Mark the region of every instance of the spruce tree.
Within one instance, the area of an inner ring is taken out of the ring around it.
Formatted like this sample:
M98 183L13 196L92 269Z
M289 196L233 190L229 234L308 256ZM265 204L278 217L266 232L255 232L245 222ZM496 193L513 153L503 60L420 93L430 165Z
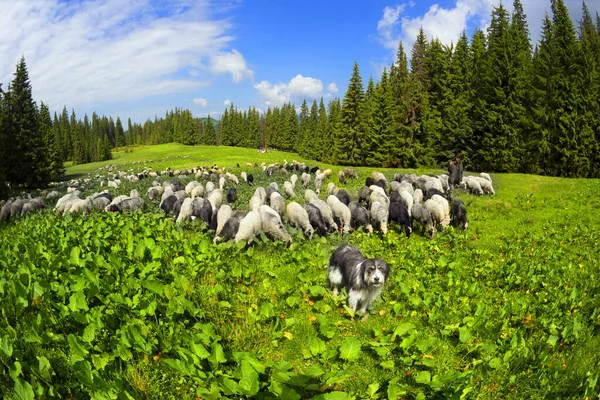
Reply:
M125 135L123 127L121 122L120 117L117 117L115 131L115 147L121 147L125 146Z
M336 142L338 135L338 130L341 126L341 102L339 98L330 101L328 106L327 129L326 133L323 136L323 153L321 159L323 161L333 164L335 155L334 155L336 148Z
M8 130L8 122L9 118L8 107L6 99L6 95L2 89L2 85L0 83L0 199L7 197L8 189L6 185L6 180L8 165L8 153L9 149Z
M60 150L57 143L48 107L41 101L39 117L39 128L43 138L46 163L43 173L46 182L57 179L64 175L65 171Z
M428 102L428 109L424 116L421 127L422 131L427 129L425 135L433 151L431 155L433 159L439 162L446 160L452 157L449 137L450 129L447 116L451 102L450 79L450 69L451 49L444 47L436 37L429 44L426 48L424 64L426 71L426 78L425 85Z
M317 135L319 112L317 102L318 101L314 100L311 107L307 122L306 129L304 133L304 142L303 149L304 147L305 157L315 160L317 156Z
M407 160L412 157L412 150L405 137L405 131L408 120L409 88L409 73L407 57L401 40L400 42L395 61L392 65L390 69L389 79L390 83L390 95L392 99L392 123L393 137L392 158L394 161L394 165L404 166L408 166Z
M204 124L203 134L205 139L204 144L209 145L217 145L217 140L215 127L212 119L209 114Z
M366 156L365 163L370 166L381 167L389 167L393 166L393 158L392 149L394 145L392 138L394 134L392 122L392 102L388 77L386 68L384 70L380 81L374 89L370 103L371 108L368 123L368 130L369 134L366 149Z
M261 144L261 134L260 117L258 111L253 107L251 107L248 112L248 134L249 140L246 147L258 149Z
M308 136L306 133L308 126L309 111L308 106L306 99L304 99L300 108L299 118L298 135L298 141L296 145L296 149L299 154L304 157L310 158L309 153L309 149L307 149L308 141Z
M319 104L317 123L317 126L312 145L313 147L313 159L320 161L324 159L326 152L324 148L327 142L326 140L326 136L329 135L328 128L329 125L327 111L323 97L321 97Z
M487 128L485 124L485 120L487 116L487 103L485 99L486 89L485 78L486 80L488 58L487 55L485 34L480 30L475 30L471 45L472 62L471 67L472 73L471 77L472 105L470 109L470 119L472 122L472 134L466 138L466 144L465 148L459 150L463 152L466 164L470 164L472 168L482 170L484 151L482 148L484 134Z
M351 78L345 95L342 104L339 125L336 130L334 141L334 161L336 164L349 165L360 165L364 163L364 152L366 128L364 97L364 93L358 64L355 60Z

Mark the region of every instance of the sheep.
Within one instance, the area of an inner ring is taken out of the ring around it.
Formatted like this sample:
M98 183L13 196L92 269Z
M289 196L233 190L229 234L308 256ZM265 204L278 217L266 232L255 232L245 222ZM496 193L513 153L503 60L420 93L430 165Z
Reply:
M311 178L311 175L307 173L302 173L301 178L303 186L305 189L309 186Z
M23 217L30 212L39 210L46 207L42 199L38 197L31 200L24 204L22 208L20 213L21 217Z
M204 191L205 195L207 195L214 191L215 187L213 182L207 182L205 186L205 190Z
M178 200L176 196L172 195L171 195L166 198L160 203L159 208L164 211L167 216L173 209L174 205Z
M393 181L400 182L402 181L403 175L400 173L395 173L393 177Z
M130 192L130 193L129 197L133 198L136 197L140 197L139 192L138 193L137 189L132 189Z
M423 235L426 230L429 235L430 239L434 237L436 231L431 214L425 206L419 203L415 203L411 209L412 220L415 221L421 225L421 231Z
M127 211L132 211L143 210L144 206L144 202L142 198L138 197L130 197L126 199L117 204L109 205L109 211L116 211L120 212Z
M93 198L93 209L98 210L102 210L104 209L110 204L111 200L110 200L106 197L102 196L98 196Z
M358 179L358 173L356 170L346 167L343 171L346 177L346 178L353 179Z
M319 167L317 166L314 167L309 170L310 175L311 174L316 174L319 169Z
M260 232L262 225L261 221L261 217L258 211L249 211L244 218L240 221L239 228L235 236L234 242L244 241L248 244L250 244L254 238L256 234Z
M441 205L437 202L431 199L425 201L424 205L430 213L434 223L438 224L443 230L444 228L445 213Z
M259 186L260 187L257 187L254 193L254 196L258 196L264 204L267 198L266 192L264 188Z
M285 215L286 209L286 205L285 201L281 195L277 192L273 192L271 195L269 203L271 208L274 210L282 217Z
M479 176L487 180L491 183L492 183L492 181L491 177L488 173L482 172L481 172Z
M468 176L468 177L463 178L464 188L465 188L472 194L479 195L483 195L483 191L480 182L472 177ZM461 187L463 187L462 184Z
M415 204L418 203L422 203L423 201L423 193L421 189L415 189L413 195L413 200Z
M327 186L327 196L332 195L336 195L339 190L334 183L330 182Z
M215 238L219 236L227 220L233 215L233 211L230 205L224 204L217 211L217 227L215 233Z
M389 214L388 218L390 223L393 222L397 223L403 229L405 233L407 238L409 238L412 232L412 225L411 220L408 209L400 202L391 202L389 208Z
M238 179L234 174L227 172L225 175L228 180L232 182L236 185L240 184Z
M312 200L311 199L310 203L317 207L320 211L328 227L328 231L334 231L338 229L338 226L333 217L333 212L328 204L324 201L320 199L316 198Z
M321 180L324 180L332 175L332 173L333 173L331 169L327 169L322 172L323 179Z
M395 180L393 180L390 184L390 194L394 192L398 192L399 193L401 189L401 183Z
M68 210L69 211L65 210L65 214L66 212L73 213L80 213L89 214L92 212L93 208L93 202L91 198L87 196L86 200L82 199L74 202Z
M234 188L229 188L226 193L226 197L227 203L231 204L236 202L237 198L237 190Z
M201 184L197 181L191 181L185 186L185 190L186 194L191 196L192 190L197 186Z
M3 221L7 220L10 216L11 213L10 212L12 204L12 200L8 200L4 205L0 211L0 222Z
M169 188L165 188L164 191L161 196L161 203L168 197L175 194L171 187L167 187Z
M306 203L308 203L315 199L318 199L318 197L315 192L309 189L306 189L305 191L304 198Z
M481 177L474 177L479 183L484 194L488 194L495 195L495 193L491 180Z
M185 198L179 198L173 205L173 219L176 220L177 220L178 217L181 210L182 205L185 200Z
M316 176L315 179L315 192L318 194L320 194L322 186L322 179L319 177L321 176Z
M321 212L314 204L306 203L303 207L307 213L310 223L314 230L318 233L323 236L327 234L327 225L325 221Z
M244 171L243 170L240 174L241 177L243 181L247 183L248 182L247 177L247 173Z
M369 187L370 193L378 193L383 196L387 197L387 195L384 189L377 185L372 185L370 186Z
M241 221L245 218L246 214L242 211L235 211L226 221L218 235L217 234L213 240L213 243L218 243L222 238L226 240L235 238L238 232Z
M60 196L59 192L58 192L54 190L47 194L46 198L47 200L57 198L61 197Z
M295 188L298 180L298 175L294 174L293 173L290 177L290 181L292 185L293 188Z
M358 199L359 203L365 202L363 203L368 204L371 191L370 191L369 187L365 186L363 186L359 188L358 193Z
M29 200L27 199L23 199L19 198L12 202L11 209L11 217L20 216L23 207Z
M296 196L293 190L293 186L291 182L287 181L285 181L284 184L284 191L286 195L289 198L295 198Z
M252 210L257 210L265 203L263 199L260 197L256 195L253 195L249 201L249 209Z
M217 222L216 217L218 210L213 211L211 203L209 201L202 198L196 198L192 200L192 210L191 217L192 219L199 218L208 226L212 229L213 214L214 214L215 224L214 228L216 231L216 226ZM219 207L220 210L223 206Z
M344 235L349 233L351 229L351 213L348 207L342 203L336 196L330 195L327 199L327 203L331 209L334 217L339 222L339 226L342 226L342 231Z
M440 204L444 212L444 223L446 227L449 223L449 206L448 201L445 197L435 194L437 195L433 195L431 199L435 201Z
M162 195L164 191L164 188L161 186L155 186L148 188L147 193L147 195L149 200L153 200L158 197Z
M446 174L441 174L443 175L439 175L438 178L440 181L442 185L444 192L448 192L449 188L449 184L448 182L449 176Z
M219 179L219 189L223 190L223 189L225 185L225 177L223 176L222 175Z
M390 203L397 202L401 203L406 207L407 205L406 200L403 198L402 197L399 192L394 192L396 191L390 193Z
M387 182L387 179L382 173L378 172L373 172L372 175L373 180L376 182L382 180L386 182Z
M169 186L172 186L174 192L181 190L185 190L185 188L182 183L178 180L177 179L173 179L169 181L166 183L171 185Z
M279 192L279 188L277 183L275 182L270 182L268 186L272 187L274 189Z
M341 202L347 206L349 205L351 200L349 195L347 191L343 189L341 190L339 190L336 195Z
M206 196L206 200L208 200L211 204L212 210L217 210L221 205L223 201L223 192L219 189L220 190L215 190L208 195Z
M175 196L179 199L184 198L188 197L187 196L185 192L185 190L179 190L175 192Z
M376 223L385 236L388 231L387 222L388 224L389 213L388 208L389 204L385 205L377 201L372 201L370 207L370 216L372 221Z
M451 204L451 208L450 213L451 221L453 226L462 228L465 231L468 227L468 223L467 212L466 207L463 201L459 199L454 199Z
M369 204L371 204L375 202L379 202L383 207L387 209L389 206L389 198L384 194L378 191L373 191L370 196L369 199Z
M349 207L350 212L351 210L351 226L353 229L357 229L362 226L363 226L370 235L373 231L373 228L371 224L368 210L358 202L350 202Z
M290 202L286 208L288 220L292 226L303 230L304 234L310 239L314 232L314 230L310 223L308 215L306 211L299 203L295 202Z
M247 177L247 182L251 187L253 184L254 178L252 174L248 174Z
M274 240L280 240L288 244L292 242L292 238L286 230L283 224L279 213L278 213L270 207L266 205L260 207L260 212L261 222L262 228L266 235Z
M338 173L338 179L340 183L345 184L346 184L346 178L345 174L343 170L340 170Z
M205 193L204 188L202 185L203 184L198 184L192 189L190 195L192 199L194 199L198 197L203 197Z
M435 195L439 195L443 197L444 197L444 193L441 191L435 188L429 188L426 192L424 198L426 200L430 199Z

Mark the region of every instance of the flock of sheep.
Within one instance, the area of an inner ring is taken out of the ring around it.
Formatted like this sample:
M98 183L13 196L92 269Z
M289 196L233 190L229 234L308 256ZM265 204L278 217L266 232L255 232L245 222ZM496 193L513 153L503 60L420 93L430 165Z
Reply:
M144 210L148 201L159 204L160 209L178 223L200 218L215 233L214 242L229 240L250 242L262 231L271 239L290 243L292 239L284 223L301 230L308 239L315 234L322 235L337 231L345 235L361 227L370 234L376 228L387 234L390 224L397 224L409 237L413 230L413 222L422 227L422 232L432 238L437 230L452 224L463 229L468 227L466 207L459 198L449 203L445 196L448 189L448 176L396 174L390 183L382 173L374 172L354 194L336 186L335 182L328 182L324 199L319 198L324 184L334 174L330 168L323 171L294 161L293 163L262 165L263 180L272 180L268 185L256 187L246 210L241 209L236 188L242 181L244 185L254 185L254 175L243 171L239 177L217 166L178 171L167 170L159 172L145 170L138 174L116 171L114 167L107 167L108 179L99 174L94 178L71 182L76 185L67 188L67 194L61 197L58 191L44 192L46 200L58 198L54 208L56 213L91 213L95 211L121 212ZM44 208L46 204L42 197L9 199L0 209L0 221ZM460 186L471 193L478 195L495 193L489 175L483 173L479 176L465 176ZM128 195L112 196L109 191L119 188L123 181L134 182L155 178L146 192L147 201L133 188ZM338 172L337 177L341 184L346 184L348 180L359 178L355 169L346 168ZM82 193L97 186L109 188L83 198ZM281 184L276 182L273 175L288 178Z

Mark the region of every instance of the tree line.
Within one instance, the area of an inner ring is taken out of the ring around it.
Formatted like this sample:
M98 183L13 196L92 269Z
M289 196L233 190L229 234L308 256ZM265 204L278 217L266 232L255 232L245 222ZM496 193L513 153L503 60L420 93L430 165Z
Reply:
M219 120L194 117L190 110L177 108L142 124L127 121L127 131L119 119L93 114L78 120L73 109L69 115L66 107L52 118L44 102L38 108L31 96L31 89L24 58L19 63L13 80L5 91L0 90L0 180L31 186L42 185L64 174L63 162L69 160L77 164L111 159L111 149L134 145L178 142L187 145L217 145L272 148L297 152L305 158L345 165L412 168L422 166L442 166L458 152L462 152L469 167L475 170L530 173L574 177L599 177L600 172L600 17L596 14L595 23L585 3L582 17L576 30L563 0L551 0L551 15L544 16L542 36L534 48L530 41L527 20L520 0L514 0L512 15L501 5L493 10L488 31L476 30L470 39L464 31L456 43L447 47L436 38L427 38L422 28L408 54L400 42L394 64L384 69L379 80L369 79L365 89L356 61L344 99L304 101L298 109L290 102L262 113L253 107L243 111L231 104Z

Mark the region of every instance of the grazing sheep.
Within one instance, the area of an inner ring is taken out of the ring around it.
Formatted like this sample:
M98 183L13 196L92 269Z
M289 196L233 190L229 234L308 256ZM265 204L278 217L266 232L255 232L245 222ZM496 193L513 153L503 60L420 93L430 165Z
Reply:
M435 201L441 205L444 212L445 222L446 227L449 223L449 206L448 201L445 197L435 194L437 195L433 195L431 199Z
M414 201L413 197L410 193L406 191L403 191L399 193L403 201L402 202L403 204L407 210L410 217L410 211L409 211L414 203Z
M376 186L378 186L383 189L383 191L387 196L387 181L383 179L380 179L373 184Z
M491 183L492 183L492 181L491 177L488 173L482 172L480 173L480 177L481 177L487 180Z
M31 200L24 204L21 210L20 216L23 217L29 213L30 212L39 210L45 208L46 206L42 199L38 197Z
M372 177L375 183L376 182L382 180L386 182L387 182L387 178L382 173L378 172L373 172L372 175Z
M345 168L343 171L347 179L358 179L358 172L355 170L351 168Z
M11 209L11 217L20 216L23 207L29 200L27 199L23 199L19 198L12 202Z
M360 227L364 227L366 231L370 234L373 232L373 227L372 227L368 210L358 202L350 202L349 207L350 212L351 210L351 227L356 230Z
M448 192L449 190L449 184L448 179L449 181L449 176L446 174L441 174L443 175L439 175L438 177L442 185L444 192Z
M314 204L306 203L303 207L307 213L310 223L314 230L320 235L325 236L328 230L325 221L321 212Z
M173 219L176 220L177 220L178 217L181 210L182 205L185 200L185 198L179 198L181 199L177 199L173 206Z
M316 166L314 167L309 170L310 174L316 174L319 169L319 168L320 167Z
M379 229L386 235L388 231L388 227L387 227L389 215L388 206L389 208L389 203L385 205L377 201L372 201L370 207L370 213L371 221L376 223Z
M275 192L281 194L280 192L273 187L271 186L267 186L265 189L266 196L265 197L265 202L269 204L270 200L271 194Z
M290 177L290 181L292 185L293 188L295 188L298 180L298 175L294 174L293 173Z
M64 212L75 213L80 213L89 214L92 212L93 208L93 203L92 198L88 197L84 200L79 200L73 203L72 204L69 210Z
M226 197L227 203L231 204L236 202L237 198L237 190L234 188L229 188L226 193Z
M375 202L379 202L383 207L387 209L389 206L389 199L386 195L381 193L381 192L376 190L372 192L369 198L369 204L371 204Z
M367 177L365 180L365 186L369 187L373 185L374 185L375 181L372 177Z
M161 202L159 208L164 211L167 216L173 209L174 205L178 200L176 196L172 195L170 195L162 201Z
M182 183L178 180L177 179L173 179L167 182L169 183L171 187L172 186L174 192L180 191L181 190L185 190L185 188Z
M418 203L422 203L423 201L423 193L421 189L415 189L413 195L413 200L415 204Z
M468 228L468 223L467 212L466 207L463 201L459 199L454 199L451 204L450 214L452 225L456 227L459 227L465 230Z
M304 234L310 239L314 232L314 230L310 223L308 215L306 211L299 203L295 202L290 202L286 208L288 220L292 226L303 230Z
M230 205L224 204L217 211L217 227L215 233L215 237L219 236L227 220L233 215L233 211Z
M320 175L315 177L315 192L318 194L320 194L322 186L322 182L323 183L321 178Z
M481 177L472 177L478 181L484 194L488 194L495 195L495 192L491 181L485 178Z
M363 203L368 204L371 191L368 186L363 186L359 188L358 193L358 200L360 203L365 202Z
M140 197L129 197L116 204L109 205L109 211L116 212L132 211L143 210L144 208L144 200Z
M247 177L247 182L251 187L253 184L254 178L252 174L248 174Z
M318 197L315 192L309 189L306 189L305 191L304 198L306 203L308 203L312 201L313 200L318 199Z
M305 189L309 186L311 178L311 175L307 173L302 173L301 178L303 186Z
M284 191L286 195L289 198L295 198L296 196L293 190L293 186L291 182L287 181L285 181L284 184Z
M192 210L191 219L199 218L211 229L216 230L217 226L217 214L218 210L213 211L211 203L209 201L202 198L195 198L192 202ZM214 218L214 228L212 225ZM219 207L219 211L220 210L223 206Z
M130 193L129 197L133 198L136 197L140 197L139 193L136 189L132 189L130 192Z
M395 180L394 179L391 183L390 181L390 196L392 192L397 192L399 193L401 189L401 183Z
M407 205L405 201L402 197L399 192L392 191L390 195L390 203L396 202L400 202L401 203L406 207Z
M241 177L243 181L247 183L248 182L247 177L247 173L244 171L243 170L240 174Z
M331 169L327 169L322 172L323 177L323 181L324 180L332 175L332 173L333 173Z
M46 198L47 200L57 198L61 197L60 196L60 195L58 191L57 191L54 190L47 194Z
M96 210L102 210L106 208L110 204L111 200L110 200L106 197L102 196L98 196L93 198L93 209Z
M219 189L220 190L215 190L208 195L206 196L206 200L208 200L211 204L212 210L216 210L222 205L223 199L223 192Z
M248 212L244 218L240 221L239 228L234 239L236 243L240 241L244 241L248 244L250 244L254 238L256 234L260 232L262 225L261 221L261 217L258 211L253 211Z
M8 200L4 205L0 211L0 222L3 221L7 220L10 216L11 215L10 210L11 210L12 202L11 200Z
M225 175L228 180L232 182L236 185L240 184L238 179L234 174L227 172Z
M264 200L259 196L255 195L253 195L249 201L249 209L252 210L258 210L260 207L261 206L265 204Z
M341 190L339 190L336 195L341 202L347 206L350 204L351 200L349 195L347 191L343 189Z
M277 192L273 192L271 195L269 203L271 208L275 211L282 217L285 215L286 211L286 204L284 198Z
M185 192L185 190L180 190L175 192L175 196L179 199L184 198L188 197L187 196Z
M333 212L328 204L324 201L320 199L316 198L312 200L311 199L310 204L312 204L320 210L323 217L328 227L328 231L334 231L338 229L338 226L333 217Z
M400 182L402 181L403 177L404 176L400 173L395 173L393 177L393 181Z
M185 186L185 190L186 194L191 196L192 190L197 186L201 184L197 181L191 181Z
M291 237L285 228L283 224L281 219L280 214L267 205L260 206L261 225L263 230L267 236L274 240L280 240L288 244L292 241Z
M464 186L471 194L479 195L483 195L483 191L480 182L476 179L473 177L470 176L463 178Z
M267 198L267 196L266 192L264 188L259 186L260 187L257 187L254 193L254 196L258 196L264 204Z
M393 222L397 223L404 231L408 239L412 231L412 225L411 220L408 209L401 203L397 202L391 202L389 208L389 217L388 217L390 224Z
M204 191L205 195L207 195L214 191L215 187L213 182L207 182L205 186L205 190Z
M223 190L225 185L225 177L223 176L222 175L219 179L219 189Z
M342 231L344 235L349 233L351 230L351 213L348 207L342 203L336 196L330 195L327 199L327 204L331 209L333 216L339 223L338 225L342 227Z
M431 214L425 206L419 203L415 203L411 209L412 220L420 224L422 228L421 230L422 234L428 233L430 238L434 237L436 231Z
M434 223L438 224L443 230L445 226L444 224L445 218L445 214L443 209L441 205L437 202L431 199L425 201L424 205L430 213Z
M338 179L340 183L345 184L346 184L346 178L345 174L343 170L340 170L338 173Z
M334 183L330 182L327 186L327 195L336 195L339 190Z
M190 194L192 199L194 199L198 197L203 197L204 195L204 187L201 185L203 184L198 184L192 189Z
M149 200L153 200L158 197L162 195L164 191L164 188L161 186L155 186L148 188L147 193L147 195Z
M444 193L441 191L435 188L431 188L427 190L425 194L424 199L427 200L431 199L434 195L439 195L443 197L444 197Z
M223 226L219 234L213 239L213 243L216 243L223 239L224 240L234 239L238 232L241 221L245 218L246 214L242 211L235 211L226 221Z

